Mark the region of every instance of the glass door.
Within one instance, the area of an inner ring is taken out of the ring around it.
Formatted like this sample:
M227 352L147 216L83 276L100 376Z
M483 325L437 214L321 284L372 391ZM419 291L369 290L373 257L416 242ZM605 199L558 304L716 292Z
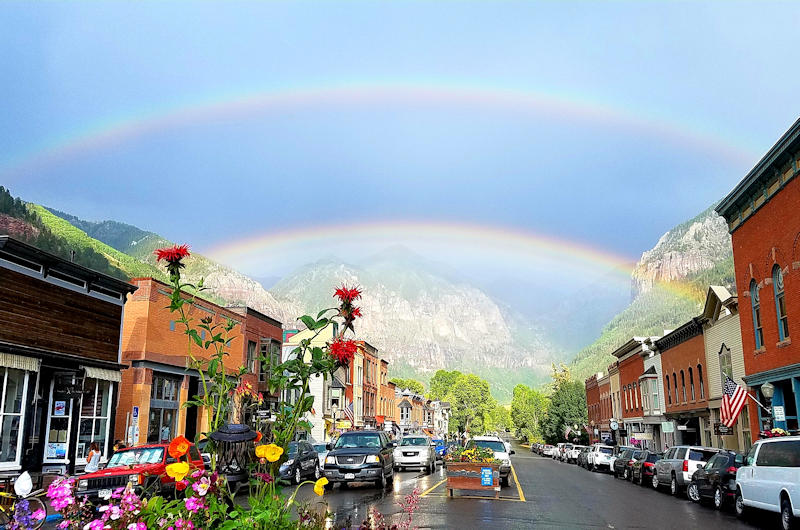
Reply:
M50 387L50 395L48 411L43 463L68 463L68 449L71 424L72 400L64 397L60 395L56 396L54 392L55 386L55 381L58 377L54 376L51 380Z

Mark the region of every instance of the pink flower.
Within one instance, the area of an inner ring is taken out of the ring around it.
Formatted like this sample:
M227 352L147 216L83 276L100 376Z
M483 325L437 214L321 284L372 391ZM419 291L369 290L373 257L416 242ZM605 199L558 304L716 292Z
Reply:
M105 527L105 523L101 520L99 520L95 519L97 520L92 520L92 521L85 525L83 530L103 530Z
M143 522L138 522L136 523L132 523L127 526L127 530L148 530L147 525Z
M203 500L197 497L190 497L185 499L185 506L188 511L192 513L196 513L200 510L205 508Z
M202 477L199 481L195 482L192 486L192 488L197 494L201 496L205 496L209 489L211 485L210 480L206 477Z
M39 520L44 519L46 516L46 512L42 509L40 508L32 513L31 517L34 519Z

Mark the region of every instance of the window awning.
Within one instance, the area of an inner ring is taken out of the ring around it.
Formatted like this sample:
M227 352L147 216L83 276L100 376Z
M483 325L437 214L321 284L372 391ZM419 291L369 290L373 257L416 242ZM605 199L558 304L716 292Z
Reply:
M121 373L122 372L108 369L87 366L80 367L83 369L87 378L91 378L121 383Z
M0 367L10 368L34 372L38 372L41 364L41 359L6 353L0 353Z

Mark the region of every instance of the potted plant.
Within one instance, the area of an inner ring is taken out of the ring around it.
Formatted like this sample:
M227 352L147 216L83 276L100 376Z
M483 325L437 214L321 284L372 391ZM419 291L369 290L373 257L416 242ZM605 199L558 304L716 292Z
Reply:
M465 490L494 491L496 500L500 491L499 476L500 461L494 458L494 452L489 448L472 447L467 449L459 448L451 451L445 456L445 460L448 494L452 498L454 490Z

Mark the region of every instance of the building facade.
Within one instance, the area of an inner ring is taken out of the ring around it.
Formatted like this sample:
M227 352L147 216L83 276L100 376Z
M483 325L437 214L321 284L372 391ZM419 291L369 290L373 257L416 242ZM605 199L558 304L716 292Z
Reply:
M3 405L0 409L0 470L7 472L25 470L74 474L85 465L90 443L97 442L102 453L101 462L106 462L112 448L121 378L120 345L125 299L137 288L128 283L74 264L7 236L0 237L0 391Z
M599 441L599 432L595 435L593 427L600 424L602 415L600 393L598 383L598 379L603 377L603 373L594 374L585 380L585 388L587 408L587 415L590 427L589 439L593 443Z
M739 385L744 386L744 361L742 347L740 320L737 297L732 295L726 288L719 286L711 286L708 291L703 313L704 339L708 380L708 385L710 420L712 427L711 446L739 451L746 453L752 445L748 407L743 408L733 428L729 429L720 423L720 412L723 393L723 385L728 377Z
M168 311L172 288L166 284L152 278L135 278L130 281L139 288L129 299L125 306L122 342L122 362L129 368L123 371L115 432L115 436L132 444L169 441L179 433L192 440L198 433L207 431L207 416L196 407L183 407L189 396L199 395L201 387L199 373L187 370L187 354L189 350L196 359L210 359L211 352L189 341L175 313ZM188 316L197 322L202 318L212 318L212 325L224 324L229 319L237 323L228 335L230 341L224 362L225 370L235 373L246 361L242 327L243 317L232 311L198 298L188 311ZM207 340L206 331L201 331L200 340Z
M613 415L612 411L610 377L606 373L597 379L598 388L598 392L600 400L600 415L599 420L595 424L590 426L594 438L603 441L612 439L610 421Z
M641 446L660 452L664 448L663 433L663 426L666 419L664 415L664 390L663 386L661 356L657 354L654 348L654 341L659 337L651 337L643 341L641 353L644 371L639 380L639 384L642 403L643 417L642 421L643 429L638 438L641 442Z
M640 377L644 371L644 364L641 354L644 338L634 337L611 353L618 359L621 407L622 428L619 432L621 444L626 445L630 444L632 439L636 440L636 434L643 433L643 412L640 388Z
M362 398L363 408L363 424L364 428L371 429L377 428L377 412L378 398L380 387L380 360L378 355L378 351L375 347L364 341L358 341L359 349L363 356L363 394Z
M745 375L744 380L762 404L771 409L770 414L749 399L747 410L753 437L767 426L781 427L797 435L800 404L800 342L791 342L800 310L800 195L800 119L778 141L734 189L715 209L726 219L732 239L737 290L742 308L746 309L740 319ZM773 396L771 401L761 388L768 383Z
M669 445L682 444L696 444L707 443L711 435L711 426L709 422L707 369L703 333L702 319L694 318L655 342L660 355L663 374L662 378L666 395L665 417L675 422L675 431L666 437L665 443Z
M622 407L620 401L620 379L618 363L615 361L609 365L608 370L609 383L612 406L612 415L610 419L609 425L613 441L619 441L619 429L622 424Z

